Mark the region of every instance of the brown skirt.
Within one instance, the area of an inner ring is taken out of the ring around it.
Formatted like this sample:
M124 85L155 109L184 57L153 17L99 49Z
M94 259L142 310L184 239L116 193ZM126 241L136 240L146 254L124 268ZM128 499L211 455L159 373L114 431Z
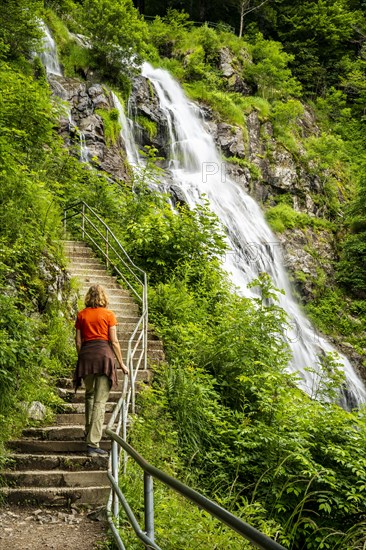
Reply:
M117 388L118 383L117 378L117 373L115 365L115 357L113 351L109 342L104 340L90 340L83 343L78 356L78 359L73 378L73 385L76 390L81 384L81 380L90 374L105 374L110 380L111 388Z

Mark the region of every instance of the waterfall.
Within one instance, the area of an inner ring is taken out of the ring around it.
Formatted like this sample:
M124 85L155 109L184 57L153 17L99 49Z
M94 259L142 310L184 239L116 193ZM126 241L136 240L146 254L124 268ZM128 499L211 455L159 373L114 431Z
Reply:
M255 289L248 289L248 284L262 272L267 272L271 277L276 288L285 290L285 295L279 294L279 304L288 313L289 327L286 334L293 356L289 369L300 374L301 378L299 386L311 395L314 385L314 375L305 368L315 368L320 354L336 351L323 336L318 334L293 298L290 283L282 262L280 244L268 226L260 208L250 196L225 174L224 166L211 136L205 129L197 106L188 101L179 85L166 70L152 68L150 64L144 63L141 74L152 83L159 99L161 109L165 115L169 133L170 153L170 170L175 186L179 186L191 208L201 202L204 195L226 230L230 252L226 255L224 266L229 273L240 294L251 297L255 296ZM363 383L346 357L340 354L339 361L343 364L348 388L342 394L342 405L350 408L366 401L366 390ZM127 140L131 140L131 135L126 135Z
M43 41L43 51L40 55L40 58L46 70L47 75L63 76L59 62L56 45L51 33L49 29L42 20L40 25L44 34ZM85 134L78 129L77 133L79 137L79 160L86 163L89 162L89 150L86 144ZM72 118L71 110L67 110L67 114L70 129L76 129L77 126Z
M112 96L115 107L119 113L119 122L121 126L121 136L125 144L126 149L127 159L129 163L132 167L137 167L140 163L138 150L133 136L132 121L127 118L123 107L119 99L116 94L112 91Z
M54 74L62 77L62 73L58 58L56 46L55 42L47 26L46 26L43 21L40 24L44 34L43 41L43 51L40 55L40 58L43 64L46 69L47 74Z
M89 150L86 144L85 135L83 132L79 131L80 148L79 159L81 162L85 162L85 163L89 162Z

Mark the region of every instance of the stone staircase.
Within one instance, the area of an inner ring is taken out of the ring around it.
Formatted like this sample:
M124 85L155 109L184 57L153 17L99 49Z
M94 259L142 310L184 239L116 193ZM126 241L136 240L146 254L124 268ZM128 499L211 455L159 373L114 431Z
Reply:
M8 469L1 474L7 486L0 493L8 503L69 506L73 503L89 505L106 504L109 492L109 487L106 473L108 461L102 457L88 457L85 452L86 446L84 439L84 390L80 389L74 394L71 377L58 380L59 395L64 399L63 411L56 415L55 422L52 426L30 428L24 429L21 439L8 442L8 447L12 452ZM139 318L138 306L129 293L118 284L116 278L108 274L105 268L85 243L74 241L65 241L65 248L70 261L68 270L71 276L79 279L79 296L83 298L91 284L99 283L103 285L110 298L110 307L114 312L118 321L118 334L124 359L126 359L127 344ZM161 342L149 331L148 340L148 359L150 364L163 360L163 350ZM118 370L119 387L117 391L111 391L106 408L106 422L108 422L115 404L119 398L124 378L122 371ZM151 376L151 370L139 372L138 379L139 383L149 383ZM108 440L102 439L101 447L109 451L111 445Z

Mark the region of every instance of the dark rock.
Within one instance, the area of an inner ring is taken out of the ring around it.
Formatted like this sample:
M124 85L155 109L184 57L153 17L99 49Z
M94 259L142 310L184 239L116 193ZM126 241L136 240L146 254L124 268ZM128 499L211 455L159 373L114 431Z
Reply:
M173 201L174 205L180 204L181 205L187 205L187 199L182 189L176 185L172 184L169 188Z
M147 79L141 76L134 78L132 94L130 98L129 107L133 114L134 118L141 116L146 117L156 124L157 128L156 134L152 136L141 125L138 127L139 131L139 143L143 146L150 146L155 147L158 151L159 156L168 157L167 145L168 141L167 137L168 133L166 119L164 114L160 107L158 98L153 87Z
M229 91L234 91L241 94L246 95L251 95L253 91L250 85L244 81L243 76L243 68L237 57L232 54L229 48L224 47L220 50L219 55L219 69L221 70L222 74L227 80L227 87Z

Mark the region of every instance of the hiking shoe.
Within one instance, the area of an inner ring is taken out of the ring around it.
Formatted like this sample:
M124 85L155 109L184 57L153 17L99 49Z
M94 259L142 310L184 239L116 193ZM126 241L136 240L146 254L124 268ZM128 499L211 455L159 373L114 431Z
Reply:
M110 454L106 451L100 448L98 448L92 447L88 445L87 448L87 455L90 456L99 456L108 457L109 455Z

